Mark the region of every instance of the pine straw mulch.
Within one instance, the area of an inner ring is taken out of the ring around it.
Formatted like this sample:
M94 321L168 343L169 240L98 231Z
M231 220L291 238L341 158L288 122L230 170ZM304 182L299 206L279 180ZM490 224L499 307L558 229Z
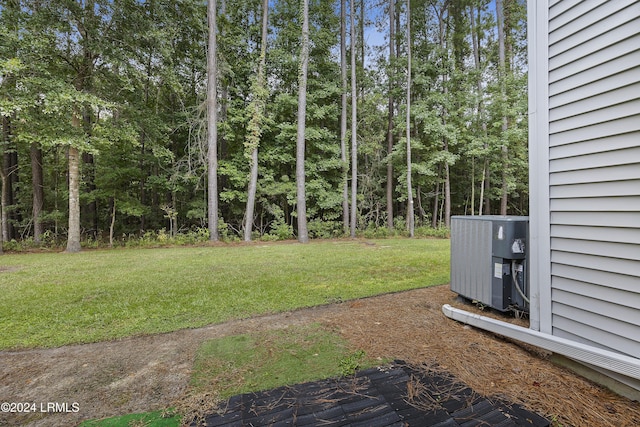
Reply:
M332 315L326 322L369 356L391 359L403 359L409 363L435 366L450 373L480 394L517 403L548 418L557 426L640 426L640 404L613 393L551 362L547 353L525 345L507 341L493 334L464 325L447 318L440 310L443 304L478 312L474 306L460 302L447 285L344 303L351 308ZM505 317L500 318L527 327L527 321ZM497 316L483 311L484 315Z

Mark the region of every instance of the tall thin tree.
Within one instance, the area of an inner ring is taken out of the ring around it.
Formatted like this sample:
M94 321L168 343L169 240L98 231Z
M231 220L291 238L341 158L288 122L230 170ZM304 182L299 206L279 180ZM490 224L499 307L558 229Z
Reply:
M1 127L0 152L0 159L2 159L0 166L0 177L1 181L0 198L0 253L2 253L3 242L8 239L9 223L8 208L11 183L7 168L5 166L5 161L8 157L7 149L10 145L12 137L12 117L3 114L0 118ZM17 14L20 8L19 2L14 1L6 2L5 9L1 11L3 15L8 17L8 24L6 29L14 36L3 39L2 52L9 57L13 57L17 56L17 46L10 42L17 40L18 28L18 23ZM15 87L16 82L14 76L8 72L0 82L0 91L4 92L5 88L11 90Z
M456 18L454 14L454 25L448 25L447 20L451 17L451 13L448 9L450 6L458 15L459 11L459 3L455 2L447 4L446 1L439 13L439 26L441 30L440 44L443 55L443 93L444 99L455 102L449 94L450 69L444 66L444 64L450 63L447 52L451 50L447 46L449 39L446 35L447 27L453 30L453 50L454 56L458 46L455 45L459 40L463 40L457 32L460 30L460 24L456 25ZM447 229L450 225L451 207L451 182L449 156L447 155L444 162L444 225ZM443 129L447 128L449 113L446 101L442 107L442 114L441 121ZM445 131L442 136L442 150L445 155L449 153L449 137ZM462 67L462 60L457 60L460 58L454 58L453 64L460 65L460 72L463 72Z
M350 25L351 69L351 170L352 174L351 185L351 207L350 230L350 234L353 239L356 235L357 215L357 184L358 178L357 171L358 167L357 154L357 91L356 68L356 38L355 15L354 4L355 0L350 0Z
M393 164L391 157L393 149L394 141L393 131L394 127L394 112L395 104L393 95L393 91L395 83L395 59L396 55L395 50L395 14L396 4L395 0L389 0L389 23L390 27L389 32L389 73L388 77L389 83L388 92L388 116L387 139L387 174L386 191L387 225L390 231L394 228L393 205Z
M341 118L340 133L341 153L342 169L343 191L342 201L343 223L343 229L345 233L349 228L349 206L348 183L348 163L346 142L347 132L347 110L348 106L347 95L347 75L346 52L346 0L340 0L340 7L341 30L340 43L341 84Z
M474 63L476 71L476 75L477 119L481 127L481 136L486 140L487 130L487 124L484 118L483 83L481 65L481 55L480 51L481 43L481 11L478 7L477 24L474 15L474 10L476 6L472 4L470 6L470 19L472 39ZM479 215L482 215L486 172L488 164L485 160L483 165L482 176L480 187L480 193L478 207ZM475 186L473 186L472 191L471 210L471 214L474 215L475 207ZM486 141L484 143L486 151Z
M500 81L500 91L502 102L506 104L506 87L505 83L506 75L505 35L504 26L504 0L496 0L496 10L497 26L499 50L499 66L498 77ZM508 119L505 113L502 119L502 134L505 139L505 143L501 147L503 161L502 174L502 190L500 208L500 215L507 215L508 184L507 180L508 170L508 148L506 144L506 140L505 135L508 128Z
M258 150L262 131L261 127L263 122L267 91L265 78L266 56L268 29L268 0L263 0L262 7L262 25L261 44L257 78L254 84L254 98L251 104L252 116L248 128L246 147L250 152L250 175L248 187L248 195L245 213L244 236L244 241L251 241L252 229L258 177Z
M68 200L69 206L68 229L68 233L66 251L72 253L81 251L80 238L80 200L79 196L80 180L80 154L78 149L73 146L69 146L68 151L68 161L69 169L68 173L69 185L69 196ZM74 113L73 120L73 125L77 128L81 128L80 120Z
M301 0L302 8L301 12L302 16L302 39L299 70L297 128L296 153L296 179L297 201L297 219L298 241L306 244L309 240L308 236L306 204L305 173L305 141L306 121L307 81L309 54L309 11L308 0Z
M43 161L42 150L38 143L34 142L30 145L30 150L32 181L33 203L32 209L33 219L33 235L35 243L40 243L42 235L44 232L42 218L41 219L44 202L43 165Z
M16 218L15 217L11 207L16 203L15 191L17 182L18 169L17 154L17 146L14 139L12 117L2 117L5 124L3 134L3 146L0 169L2 169L1 173L4 178L4 184L2 188L2 203L5 208L2 212L2 233L4 241L9 241L15 237L15 231L11 220ZM14 81L9 84L16 84ZM15 80L11 77L10 80Z
M411 71L412 67L411 30L411 25L410 0L407 0L407 21L406 25L407 41L407 96L406 119L406 140L407 180L407 225L410 238L414 236L414 207L412 187L412 166L411 143L411 95L412 75Z
M70 39L79 35L80 54L77 65L74 70L74 86L78 94L91 90L94 67L98 56L92 49L92 33L97 33L101 30L94 26L98 20L95 14L95 4L94 0L88 0L84 5L80 2L76 20L77 34L69 35ZM80 210L80 188L81 178L80 171L82 154L76 144L70 144L68 148L69 200L68 230L66 252L74 253L81 250L80 239L81 235ZM87 107L76 101L72 115L72 126L83 139L88 137L88 131L91 127L91 116Z
M208 150L207 155L208 177L208 225L210 236L210 240L215 241L219 240L219 234L217 172L218 165L217 152L217 45L217 40L216 36L217 28L216 20L217 8L216 0L209 0L207 5L208 27L207 73L207 144Z
M8 186L9 180L4 168L0 166L0 178L1 182L0 197L0 253L3 253L3 242L6 241L5 224L8 222L7 207L6 187ZM8 143L10 136L10 121L8 117L3 116L1 119L2 123L2 143L0 146L0 155L4 156L4 146Z

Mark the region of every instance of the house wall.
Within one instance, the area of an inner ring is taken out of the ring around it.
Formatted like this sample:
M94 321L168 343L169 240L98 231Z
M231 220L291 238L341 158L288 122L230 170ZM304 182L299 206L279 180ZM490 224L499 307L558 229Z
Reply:
M640 1L568 1L529 1L530 78L531 244L532 328L561 337L635 357L640 359ZM640 382L621 378L624 382L640 390Z

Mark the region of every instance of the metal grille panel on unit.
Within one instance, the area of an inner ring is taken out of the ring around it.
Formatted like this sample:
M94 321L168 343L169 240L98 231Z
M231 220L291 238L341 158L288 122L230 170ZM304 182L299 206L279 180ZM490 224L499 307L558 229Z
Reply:
M502 311L528 311L528 290L527 263L528 217L518 216L453 216L451 220L451 290L463 297L486 306Z

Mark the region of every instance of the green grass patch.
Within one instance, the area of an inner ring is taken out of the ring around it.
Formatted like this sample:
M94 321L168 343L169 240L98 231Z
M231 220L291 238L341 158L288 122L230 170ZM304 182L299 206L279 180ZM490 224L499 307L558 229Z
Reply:
M446 283L449 279L449 241L436 239L387 239L363 241L344 240L332 241L316 241L306 245L291 243L260 243L245 245L85 251L77 254L45 253L2 255L0 261L0 349L47 347L108 340L134 335L165 332L202 326L265 313L279 312L327 303Z
M156 411L142 414L132 414L98 420L91 420L81 423L79 427L179 427L181 422L181 417L178 415L174 415L168 414L162 411Z
M317 325L311 325L258 333L233 336L212 340L204 343L198 351L192 378L192 386L199 392L217 392L222 399L238 394L268 389L330 377L352 375L357 368L374 366L375 362L366 358L364 352L350 349L349 344L338 335Z

